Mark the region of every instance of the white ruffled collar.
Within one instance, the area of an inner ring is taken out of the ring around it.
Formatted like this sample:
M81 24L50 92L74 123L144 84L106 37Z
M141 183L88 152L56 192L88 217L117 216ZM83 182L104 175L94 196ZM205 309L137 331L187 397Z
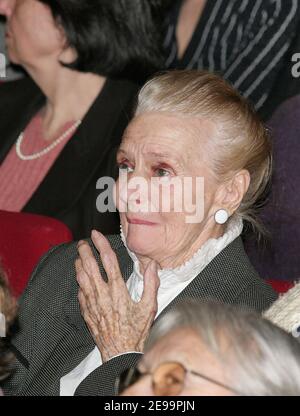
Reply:
M166 289L172 285L172 286L177 283L183 283L197 276L218 254L241 234L243 229L243 221L237 217L232 217L229 221L224 235L217 239L213 238L208 240L192 257L192 258L179 267L172 269L162 269L158 271L158 273L160 280L160 289ZM133 252L129 250L126 244L126 240L121 225L121 238L134 264L133 269L133 277L139 281L143 281L143 277L141 273L138 258Z

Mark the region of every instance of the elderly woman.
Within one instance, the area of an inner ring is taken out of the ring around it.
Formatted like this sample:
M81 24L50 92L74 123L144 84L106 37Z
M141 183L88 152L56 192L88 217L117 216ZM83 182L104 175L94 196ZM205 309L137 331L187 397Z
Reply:
M198 304L194 302L184 302L162 317L154 327L145 348L145 354L135 369L130 369L120 376L117 385L120 391L127 388L122 395L143 396L225 396L232 395L255 396L300 396L300 345L294 338L254 313L215 302L205 302Z
M114 213L99 213L95 205L97 194L96 184L99 177L115 175L115 153L132 112L132 104L138 90L136 82L160 67L159 36L157 15L163 0L121 0L117 1L91 0L25 0L0 0L0 13L6 16L6 41L8 54L11 61L22 66L29 75L26 79L1 85L0 94L0 209L15 212L23 211L57 218L70 227L76 239L88 237L94 227L106 234L118 232L118 216Z
M262 193L269 178L271 167L271 148L267 133L250 106L220 77L206 73L175 71L158 76L147 83L140 93L134 119L126 130L117 157L121 177L114 192L121 219L121 234L106 238L97 231L93 231L91 240L54 248L39 264L21 301L20 324L22 329L13 342L27 366L19 363L13 376L6 386L6 391L11 394L34 395L98 395L113 394L115 378L122 370L135 364L140 356L153 321L183 298L191 297L197 299L210 298L260 311L266 310L277 297L271 288L263 282L252 267L244 251L241 235L244 220L254 223L253 206Z

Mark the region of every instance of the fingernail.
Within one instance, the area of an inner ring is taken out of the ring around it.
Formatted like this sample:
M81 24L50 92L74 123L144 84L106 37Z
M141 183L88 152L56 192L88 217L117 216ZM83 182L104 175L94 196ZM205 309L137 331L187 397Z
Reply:
M96 230L92 230L92 236L95 238L100 238L101 236L101 234Z

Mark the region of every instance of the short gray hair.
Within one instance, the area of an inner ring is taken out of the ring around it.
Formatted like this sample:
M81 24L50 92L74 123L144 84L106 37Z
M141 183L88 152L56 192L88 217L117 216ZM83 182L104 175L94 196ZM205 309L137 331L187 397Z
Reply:
M230 378L229 383L235 389L245 395L263 396L300 395L300 343L290 335L263 318L254 312L212 301L205 301L198 303L194 301L186 301L173 308L158 320L154 326L145 347L145 352L149 350L160 338L177 329L183 328L192 329L198 334L200 339L225 367ZM226 346L226 351L224 351L224 339Z

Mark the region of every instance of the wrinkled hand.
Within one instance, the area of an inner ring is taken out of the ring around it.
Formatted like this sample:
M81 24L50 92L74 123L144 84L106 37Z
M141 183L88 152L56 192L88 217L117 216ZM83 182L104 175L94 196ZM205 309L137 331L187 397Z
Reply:
M116 355L132 351L143 352L144 345L157 311L157 294L159 286L159 280L157 272L157 265L153 260L148 266L144 276L144 290L141 300L137 303L132 300L120 271L118 260L107 239L100 233L93 231L92 240L100 255L102 263L108 278L107 284L103 279L96 260L88 243L83 241L78 242L79 258L75 262L77 281L80 287L78 295L81 313L95 342L101 353L103 363Z

